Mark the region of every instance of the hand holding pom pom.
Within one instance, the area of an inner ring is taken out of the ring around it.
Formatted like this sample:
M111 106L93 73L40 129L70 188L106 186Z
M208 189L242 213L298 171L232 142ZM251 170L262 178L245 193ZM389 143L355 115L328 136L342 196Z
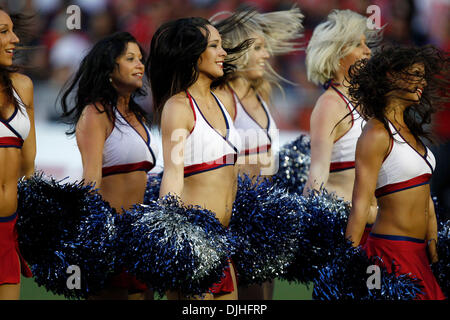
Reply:
M157 201L152 201L147 205L137 205L122 214L120 222L120 243L122 255L122 261L129 272L135 275L137 279L144 282L161 296L167 291L178 290L186 296L200 295L208 292L209 288L222 277L224 268L228 265L228 260L233 251L233 244L228 231L215 217L214 213L198 206L184 206L178 197L169 195L162 199Z

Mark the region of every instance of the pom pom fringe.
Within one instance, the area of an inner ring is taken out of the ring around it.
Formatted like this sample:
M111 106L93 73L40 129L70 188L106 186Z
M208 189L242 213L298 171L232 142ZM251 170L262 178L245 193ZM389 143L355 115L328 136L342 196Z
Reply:
M17 228L19 247L24 258L30 264L35 280L39 285L56 294L63 295L67 298L80 299L97 293L102 289L108 276L115 270L115 243L117 236L115 221L118 214L94 190L92 186L84 186L82 182L67 183L44 177L42 173L37 173L30 178L18 182L18 213ZM80 273L80 288L76 287L76 280L73 288L68 285L70 274L67 273L69 266L78 266Z
M299 201L297 196L289 194L286 190L278 188L267 179L263 180L259 177L254 183L247 175L238 178L238 189L233 208L233 213L230 223L230 230L236 239L237 247L234 259L240 285L245 285L262 282L279 277L285 273L288 266L292 263L299 246L298 238L300 230Z
M169 195L157 201L153 201L146 205L136 205L121 215L119 250L122 254L121 258L126 269L139 280L145 283L161 296L170 290L177 290L186 296L200 295L208 292L214 283L219 282L233 252L234 245L228 230L220 223L212 212L197 206L186 206L175 196Z
M340 248L336 248L336 254L332 262L320 269L314 283L313 298L323 300L413 300L418 294L422 293L422 288L418 279L408 274L395 275L396 269L395 264L393 264L395 270L390 274L382 264L382 259L375 257L369 258L361 247L353 248L349 242ZM369 267L377 265L379 269L379 283L375 280L370 278L373 271Z
M306 184L308 177L310 165L310 140L309 136L301 134L298 138L282 147L279 152L279 167L277 173L272 178L274 183L280 188L284 188L290 193L301 195L305 184Z

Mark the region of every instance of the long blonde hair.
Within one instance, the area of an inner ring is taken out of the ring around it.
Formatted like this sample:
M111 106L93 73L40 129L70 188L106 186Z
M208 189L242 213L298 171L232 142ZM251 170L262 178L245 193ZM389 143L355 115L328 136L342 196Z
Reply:
M370 48L376 45L381 41L382 30L372 29L368 28L367 23L367 18L357 13L350 10L333 10L328 16L326 21L318 25L314 30L306 50L306 63L308 80L316 84L323 84L334 77L339 67L339 60L344 57L357 46L360 41L362 35L366 35L366 43Z
M303 27L302 23L303 15L298 7L294 6L289 10L278 11L265 13L259 13L256 9L248 7L240 9L235 12L220 12L212 16L209 20L218 30L221 34L224 45L233 46L253 37L256 34L264 39L268 53L272 56L287 54L301 50L301 44L298 40L303 37ZM266 61L267 71L262 79L251 81L251 86L255 91L262 90L270 90L270 86L264 85L268 82L278 86L280 81L290 82L281 76ZM229 59L236 59L233 63L237 68L233 75L231 75L230 80L241 76L246 69L249 59L249 50L237 57L230 55ZM234 21L232 29L228 29L224 26L230 25L229 21ZM219 19L222 16L228 16L225 18Z

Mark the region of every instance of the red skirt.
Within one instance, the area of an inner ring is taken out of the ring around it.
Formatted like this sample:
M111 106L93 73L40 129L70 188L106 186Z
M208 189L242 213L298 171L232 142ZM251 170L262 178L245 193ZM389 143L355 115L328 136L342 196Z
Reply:
M389 272L392 272L392 264L394 260L396 268L395 272L397 275L410 273L412 277L416 277L420 280L420 284L425 288L421 289L424 293L416 297L420 300L444 300L446 299L435 278L432 272L427 254L426 244L424 240L408 237L400 236L375 234L371 233L368 238L364 247L363 247L369 257L376 256L382 258L382 262Z
M130 274L124 269L122 272L116 275L112 276L110 280L107 285L109 287L127 289L129 293L130 294L147 291L148 290L148 286L144 283L141 282L136 279L136 277Z
M213 285L210 289L210 293L217 294L221 294L230 293L234 291L234 287L232 275L231 274L229 265L227 266L226 266L224 270L224 274L220 282L213 284ZM229 263L230 263L234 266L234 262L230 259L229 258Z
M12 215L7 217L0 217L0 285L5 284L16 284L20 283L20 277L21 273L26 277L31 277L32 275L31 271L19 251L16 231L15 226L17 219L17 212Z

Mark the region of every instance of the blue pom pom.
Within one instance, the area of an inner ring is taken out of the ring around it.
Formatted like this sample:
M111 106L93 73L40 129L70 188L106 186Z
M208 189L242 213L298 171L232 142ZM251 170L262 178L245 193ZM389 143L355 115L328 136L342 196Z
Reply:
M146 191L145 191L143 204L148 204L152 201L156 201L159 197L160 187L163 174L163 172L161 172L156 174L154 173L148 173L147 176L147 180Z
M20 181L18 185L18 215L17 228L19 247L24 258L29 263L36 282L53 293L63 295L68 298L84 298L97 293L102 289L107 278L115 267L115 252L114 243L116 239L115 219L118 214L89 186L84 186L82 182L62 183L52 179L44 178L42 173L38 173L29 179ZM81 275L81 289L72 289L67 287L67 280L70 275L66 271L70 265L79 266Z
M450 220L446 220L446 221L438 223L438 242L437 249L439 261L433 264L432 265L433 273L437 280L445 296L448 297L450 296Z
M299 241L299 249L293 262L289 267L284 277L285 280L298 282L307 284L313 281L317 275L318 270L324 266L332 260L336 253L336 249L346 243L345 232L348 217L350 210L350 204L337 197L334 193L329 193L324 188L319 191L312 191L306 196L299 197L299 206L298 210L300 218L298 235Z
M361 247L353 248L349 242L336 249L336 254L331 262L318 270L318 275L315 279L314 283L313 298L323 300L412 300L423 291L418 279L405 274L396 276L395 273L389 273L384 266L378 266L379 270L379 283L373 282L369 278L374 272L369 269L369 266L379 265L382 261L375 257L369 258Z
M122 214L120 221L120 240L118 246L123 253L121 259L128 272L135 275L137 279L145 283L162 297L167 290L179 290L184 296L200 295L208 292L214 283L219 282L233 252L234 245L228 230L220 223L212 212L197 206L184 206L179 199L173 196L167 196L157 202L151 202L147 205L137 205Z
M301 134L298 138L282 147L279 152L279 167L277 173L272 177L272 181L280 188L287 189L288 192L300 195L302 194L304 186L307 181L310 167L310 140L309 136Z
M291 195L285 190L278 188L267 179L254 182L247 176L238 179L238 189L233 208L233 213L230 223L230 229L236 239L237 245L236 253L233 258L238 275L240 285L245 285L262 282L279 277L286 272L286 268L291 264L298 249L298 236L300 231L299 206L298 196Z

